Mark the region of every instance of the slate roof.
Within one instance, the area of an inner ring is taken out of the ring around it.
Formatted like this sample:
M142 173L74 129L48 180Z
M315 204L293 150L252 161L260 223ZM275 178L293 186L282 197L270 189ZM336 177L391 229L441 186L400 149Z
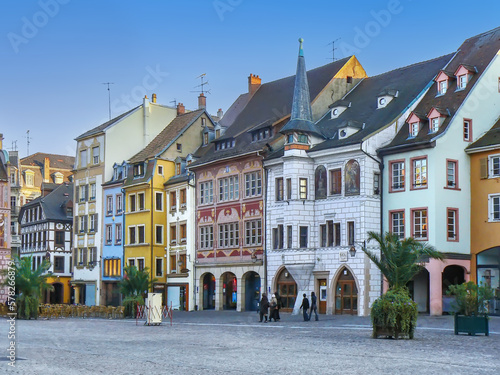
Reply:
M74 166L75 159L76 158L72 156L42 153L39 152L28 156L24 158L21 158L20 163L23 166L37 166L43 169L46 156L49 158L50 165L50 169L61 169L72 170Z
M409 128L408 123L404 125L390 144L379 150L382 154L394 152L404 149L419 146L423 146L432 147L434 140L446 131L453 117L469 93L486 69L488 65L500 49L500 27L493 30L489 31L468 39L462 44L450 63L445 69L454 72L461 65L473 66L477 69L477 73L473 74L465 89L456 91L457 87L457 80L450 80L447 91L444 95L436 96L437 92L436 83L434 83L428 92L417 106L415 110L420 113L427 113L433 108L437 107L447 110L450 115L446 117L437 132L428 134L428 122L424 123L416 137L409 138Z
M500 117L497 122L494 124L492 128L481 137L467 147L466 150L468 152L476 152L481 151L481 149L493 146L497 146L500 147Z
M168 181L164 183L164 186L172 185L177 183L184 182L189 180L189 176L187 171L179 175L172 176Z
M3 162L0 161L0 180L5 181L7 181L9 176L8 176L6 167L5 166L3 163Z
M449 62L454 54L449 54L435 59L400 68L375 76L366 78L361 82L343 98L342 103L351 103L350 107L333 120L329 111L317 122L317 126L327 140L317 145L307 152L312 152L330 148L361 143L364 138L389 125L403 114L407 109L432 82L437 73ZM379 96L387 94L390 90L393 94L396 89L399 94L389 102L385 108L377 109ZM348 137L339 140L338 130L348 126L361 130Z
M266 122L273 123L290 115L294 89L295 75L262 84L227 129L223 136L216 140L236 138L235 147L228 149L215 151L214 145L205 146L206 152L200 159L190 165L190 168L198 166L202 164L262 150L266 143L270 143L282 135L274 134L274 138L253 142L249 130ZM314 100L351 57L351 56L308 71L307 76L309 87L310 97Z
M219 121L220 125L227 127L233 123L236 118L246 106L251 97L250 93L244 93L239 96L231 105Z
M73 184L69 183L67 184L63 183L50 193L44 197L39 197L30 202L29 202L22 206L19 216L19 221L21 221L24 211L29 208L40 205L45 215L45 220L67 222L71 223L73 220L72 216L68 217L67 215L66 208L68 204L72 205L73 199Z
M189 127L194 122L204 113L211 121L211 117L203 108L195 111L182 114L177 116L154 138L145 148L128 160L131 164L147 160L147 159L155 157L159 155L167 149L172 143L176 139L181 135L183 131Z
M156 159L150 159L147 163L144 174L142 177L134 177L133 172L133 166L131 165L128 166L129 170L127 174L127 178L125 179L124 186L129 186L143 183L147 183L152 176L154 171L156 161L154 160Z

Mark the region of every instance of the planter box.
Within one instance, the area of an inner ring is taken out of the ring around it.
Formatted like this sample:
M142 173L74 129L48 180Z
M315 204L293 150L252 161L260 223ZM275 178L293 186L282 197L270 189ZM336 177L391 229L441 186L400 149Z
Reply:
M414 335L414 327L411 327L409 333L407 334L402 332L396 327L390 327L374 326L373 329L373 338L377 338L380 336L382 336L396 339L408 337L409 339L413 339Z
M489 337L489 320L488 316L467 316L455 314L454 321L455 335L458 335L460 333L467 333L468 335L483 334Z

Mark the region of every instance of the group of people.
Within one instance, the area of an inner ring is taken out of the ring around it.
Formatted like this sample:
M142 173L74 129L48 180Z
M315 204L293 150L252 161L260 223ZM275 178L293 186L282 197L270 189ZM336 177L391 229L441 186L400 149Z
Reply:
M280 320L279 310L283 307L281 298L276 291L271 297L270 302L268 299L266 293L263 293L260 303L260 322L268 323L268 313L269 311L269 319L270 323L274 318L275 323ZM314 311L315 314L315 320L318 321L317 304L317 298L315 292L311 292L311 302L310 304L305 292L303 295L303 299L302 303L300 307L303 311L303 315L304 321L309 321ZM308 310L310 311L308 315Z

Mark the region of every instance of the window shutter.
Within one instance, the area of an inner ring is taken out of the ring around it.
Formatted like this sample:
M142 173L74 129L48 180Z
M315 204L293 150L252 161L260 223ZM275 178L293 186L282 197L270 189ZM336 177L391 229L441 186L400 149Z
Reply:
M79 200L79 192L80 188L78 184L75 188L75 193L76 197L75 198L75 202L78 202Z
M488 159L486 158L481 158L480 161L480 178L483 179L487 179L488 177Z
M88 201L89 199L89 185L85 185L85 201Z
M87 265L87 264L88 249L87 248L84 248L80 250L83 252L83 265Z
M97 234L98 230L98 215L96 214L94 214L95 219L95 223L94 232L96 232Z

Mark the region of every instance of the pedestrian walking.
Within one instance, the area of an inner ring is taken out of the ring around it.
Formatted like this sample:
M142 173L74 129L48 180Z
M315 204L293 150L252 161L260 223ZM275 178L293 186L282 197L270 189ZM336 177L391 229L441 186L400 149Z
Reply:
M260 322L264 321L263 320L263 318L265 318L265 322L266 324L268 320L268 316L269 302L267 296L264 292L261 299L259 309L260 307Z
M303 296L303 300L302 303L300 307L303 311L303 315L304 321L308 321L309 319L309 317L307 311L308 310L310 306L309 301L307 298L306 294L304 292Z
M318 321L317 304L317 298L315 294L315 292L311 292L311 304L309 318L309 320L312 316L313 310L315 314L315 321Z
M281 297L278 292L277 290L275 293L277 301L277 309L275 314L276 314L277 321L280 321L280 313L279 313L281 308L283 307L283 303Z
M276 295L274 294L272 294L272 296L271 300L269 304L270 308L270 314L269 321L271 322L273 318L276 323L277 319L276 317L277 311L277 302Z

